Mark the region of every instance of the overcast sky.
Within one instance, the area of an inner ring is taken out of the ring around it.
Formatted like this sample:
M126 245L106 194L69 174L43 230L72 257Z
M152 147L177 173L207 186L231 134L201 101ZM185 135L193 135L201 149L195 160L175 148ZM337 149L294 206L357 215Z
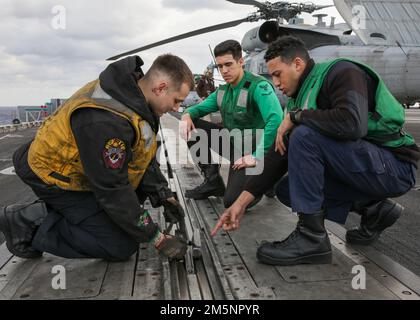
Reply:
M256 10L251 6L233 4L223 0L95 0L88 1L75 0L0 0L0 106L40 105L52 98L66 98L86 83L96 78L108 63L105 59L118 53L132 49L185 32L220 23L243 18ZM208 45L214 46L225 39L235 39L241 42L244 32L263 23L261 21L256 23L245 23L235 27L198 36L151 49L140 53L145 63L144 70L148 68L155 57L164 53L173 53L183 58L195 73L200 73L212 61ZM337 17L342 20L335 8L320 11ZM58 18L58 13L65 9L65 29L62 28L64 20ZM314 0L315 4L332 4L334 0ZM304 14L305 21L310 22L314 21L310 15Z

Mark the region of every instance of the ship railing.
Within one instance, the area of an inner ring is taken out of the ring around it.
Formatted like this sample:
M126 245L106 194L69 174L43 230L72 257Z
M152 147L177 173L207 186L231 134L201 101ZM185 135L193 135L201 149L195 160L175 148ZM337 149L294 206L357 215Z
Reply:
M22 122L18 124L14 124L0 125L0 133L5 133L17 131L20 131L28 128L37 127L41 125L42 121L32 121L30 122Z

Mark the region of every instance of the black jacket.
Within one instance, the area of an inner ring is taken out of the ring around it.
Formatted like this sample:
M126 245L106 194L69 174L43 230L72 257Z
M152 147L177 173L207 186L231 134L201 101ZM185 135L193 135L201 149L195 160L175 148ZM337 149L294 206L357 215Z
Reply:
M148 168L140 185L136 191L130 184L128 178L128 164L132 158L131 146L135 143L135 132L129 121L109 111L93 108L82 108L75 111L71 117L71 127L78 149L85 174L89 182L90 188L99 204L115 223L134 239L140 242L146 241L155 235L157 230L157 224L151 223L142 231L137 225L139 216L144 211L142 204L147 196L151 197L153 206L161 206L162 202L173 195L165 178L160 171L158 163L154 159ZM133 110L151 125L156 134L159 127L159 117L155 115L147 104L144 96L137 84L138 79L143 75L141 68L142 62L139 57L130 57L109 65L99 76L102 89L112 97ZM124 143L126 147L124 156L121 165L114 169L106 164L105 145L112 139L118 139Z
M318 109L313 110L302 110L300 117L300 123L312 128L332 138L339 140L355 140L366 136L368 129L368 112L373 112L375 109L375 95L378 83L365 71L355 64L347 61L340 61L331 68L326 77L317 98L317 103ZM395 155L398 160L409 162L416 166L420 158L420 151L416 144L397 148L386 148ZM300 79L299 88L302 85L313 66L313 62L311 62L306 69L304 74Z
M137 217L142 210L141 205L148 195L151 199L153 206L161 206L162 202L173 195L155 159L151 162L137 191L128 182L128 164L132 158L131 147L135 141L135 133L130 123L125 119L105 110L82 108L73 113L71 120L71 126L78 148L84 169L96 198L108 215L121 227L135 238L138 230L135 226ZM133 110L151 125L156 134L159 127L159 119L147 104L144 96L137 84L138 79L144 75L140 67L143 63L139 57L130 57L111 64L101 73L99 78L102 89L112 97ZM127 147L124 162L120 168L112 169L104 163L103 155L105 144L110 140L116 138L124 142Z

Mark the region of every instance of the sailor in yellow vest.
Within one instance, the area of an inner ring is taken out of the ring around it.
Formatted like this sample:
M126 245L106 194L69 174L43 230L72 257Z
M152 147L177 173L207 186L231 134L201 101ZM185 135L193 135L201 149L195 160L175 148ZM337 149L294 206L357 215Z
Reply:
M67 258L100 258L112 261L128 259L137 249L140 242L151 242L166 255L172 258L180 258L185 254L186 244L180 239L163 234L152 220L148 212L142 208L141 202L147 194L155 200L155 205L164 205L170 215L176 220L182 218L183 211L167 187L166 181L159 170L154 159L157 148L156 136L159 125L159 117L169 111L176 111L194 85L193 76L185 62L178 57L167 54L158 57L145 75L142 70L143 61L136 55L111 64L101 73L98 79L89 83L79 90L54 114L43 123L32 142L21 147L15 153L13 159L17 175L31 187L40 200L30 204L9 206L0 210L0 229L4 233L8 249L17 256L27 258L40 257L43 251Z
M286 36L271 43L265 55L268 69L274 84L290 98L287 105L288 112L278 129L275 143L265 158L265 165L263 174L251 178L234 204L224 212L213 231L213 236L221 226L226 230L236 230L248 204L284 175L275 188L278 199L298 213L299 219L295 230L283 241L265 242L257 249L257 257L261 262L274 265L314 264L331 263L332 253L330 242L324 224L324 218L344 224L350 209L361 215L361 228L347 231L346 242L362 245L369 245L378 238L382 231L396 222L403 210L402 206L388 198L397 197L407 192L415 185L417 165L420 158L420 151L413 138L403 130L404 120L404 109L390 92L378 74L367 65L347 59L337 59L320 63L314 63L301 39Z

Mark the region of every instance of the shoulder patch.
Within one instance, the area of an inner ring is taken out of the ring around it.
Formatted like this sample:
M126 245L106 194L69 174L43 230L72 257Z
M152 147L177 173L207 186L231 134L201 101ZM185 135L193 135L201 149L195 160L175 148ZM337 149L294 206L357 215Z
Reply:
M112 139L108 140L104 147L103 152L103 157L107 168L116 169L122 168L126 155L126 147L125 143L121 140L117 138Z
M259 87L260 88L265 91L268 91L268 86L270 86L266 83L264 84L260 84Z

